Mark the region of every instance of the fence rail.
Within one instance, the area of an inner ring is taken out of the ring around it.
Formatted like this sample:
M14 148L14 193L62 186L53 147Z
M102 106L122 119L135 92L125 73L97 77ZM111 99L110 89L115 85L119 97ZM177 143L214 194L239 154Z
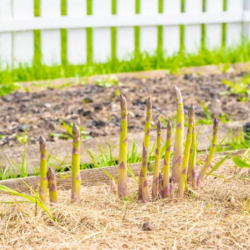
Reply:
M31 64L39 52L42 56L42 62L48 65L60 64L64 57L70 64L79 64L86 63L89 53L95 62L105 62L114 55L121 60L136 50L136 43L138 43L140 51L152 53L159 47L159 40L162 39L162 49L171 55L179 51L181 42L181 32L180 25L185 25L183 44L188 52L195 52L201 45L203 39L207 48L219 48L222 44L222 35L224 31L227 47L241 43L243 36L250 39L250 0L226 0L226 9L224 9L224 0L185 0L184 11L181 7L181 0L67 0L66 15L61 15L61 0L40 0L39 17L35 17L35 0L0 0L0 58L2 67L24 63ZM66 49L62 50L62 29L66 34L67 42L64 41ZM88 4L92 10L91 15L87 14ZM140 6L139 13L137 13L136 6ZM41 39L36 39L37 33ZM221 28L226 24L226 29ZM202 32L201 24L204 28Z

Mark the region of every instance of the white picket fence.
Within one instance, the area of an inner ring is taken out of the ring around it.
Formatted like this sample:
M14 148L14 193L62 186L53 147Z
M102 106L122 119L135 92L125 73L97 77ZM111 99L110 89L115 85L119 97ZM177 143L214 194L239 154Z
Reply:
M158 39L157 26L161 25L163 29L163 49L170 55L180 50L180 24L185 25L185 31L184 44L187 51L195 52L201 44L201 23L206 25L205 43L208 48L220 47L222 43L222 23L227 23L226 36L226 44L230 46L241 42L242 35L250 38L250 13L249 9L250 0L227 0L227 10L223 12L223 0L206 0L206 12L202 11L202 0L185 0L185 11L181 14L181 0L163 0L163 13L159 13L158 0L140 0L140 14L135 14L135 0L116 0L117 6L117 14L112 16L112 0L92 0L92 15L87 15L87 0L67 0L67 16L61 16L61 0L40 0L40 17L34 17L34 0L0 0L0 56L2 64L11 65L18 63L31 63L35 54L34 35L34 30L41 30L40 44L43 63L50 65L54 63L61 64L61 29L67 29L67 60L73 64L81 64L86 62L87 54L86 28L93 28L92 48L93 52L93 62L104 62L111 57L112 50L111 45L111 27L117 27L116 48L116 56L121 59L134 52L135 48L135 37L134 26L140 26L140 50L152 53L157 49Z

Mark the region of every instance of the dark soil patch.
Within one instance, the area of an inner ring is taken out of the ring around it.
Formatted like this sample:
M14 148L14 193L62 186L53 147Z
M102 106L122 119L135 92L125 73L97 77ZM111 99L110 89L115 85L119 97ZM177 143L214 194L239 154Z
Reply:
M119 80L124 84L121 87L115 86L108 88L88 84L76 86L64 90L50 88L45 91L26 93L18 92L5 96L0 99L0 134L5 136L0 141L0 145L12 145L16 143L15 134L22 135L26 131L28 136L31 138L30 143L36 143L39 135L43 135L49 140L54 140L48 136L48 132L61 133L65 131L60 124L60 119L69 122L73 122L84 127L94 137L119 133L119 117L120 113L119 102L119 92L123 93L128 100L129 120L129 132L143 131L145 103L146 99L151 95L153 102L153 126L159 117L167 119L175 116L175 97L173 85L177 85L181 89L185 106L185 113L192 102L196 105L196 119L205 118L205 114L199 103L200 99L208 106L212 117L227 114L234 120L248 120L250 117L250 107L249 102L242 102L238 101L237 96L221 96L220 92L225 91L229 88L221 82L223 78L232 81L238 80L249 72L241 73L225 73L218 75L200 76L191 74L180 76L168 75L152 79L148 79L124 77Z

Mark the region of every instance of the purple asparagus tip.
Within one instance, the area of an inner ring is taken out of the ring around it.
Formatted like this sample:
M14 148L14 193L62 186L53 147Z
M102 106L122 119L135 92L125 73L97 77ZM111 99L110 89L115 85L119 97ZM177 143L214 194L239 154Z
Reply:
M216 118L214 118L213 125L214 123L214 128L217 128L219 123L218 119Z
M79 139L80 135L80 131L77 125L75 124L73 124L72 130L72 134L74 139Z
M40 151L45 150L46 150L46 139L42 136L39 137Z
M55 173L53 169L54 168L49 167L48 169L47 176L48 180L50 180L54 178L55 177Z
M127 102L125 97L121 94L120 95L120 102L122 109L125 109L127 105Z
M193 103L189 109L188 113L188 117L191 118L194 116L194 112L195 108Z
M157 131L160 131L162 127L161 122L159 120L157 123Z
M39 140L40 145L45 145L46 144L46 140L42 135L41 137L40 135Z
M168 119L167 129L170 130L172 129L172 125L170 121Z
M152 108L152 101L150 96L147 100L146 104L147 106L147 110L151 110Z
M180 89L176 86L174 86L175 91L176 93L176 97L178 101L178 102L182 102L182 97Z

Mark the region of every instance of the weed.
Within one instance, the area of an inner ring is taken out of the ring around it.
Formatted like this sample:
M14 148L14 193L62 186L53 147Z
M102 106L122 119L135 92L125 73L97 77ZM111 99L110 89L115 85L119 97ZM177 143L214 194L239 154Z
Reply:
M122 86L122 84L115 75L111 75L113 76L107 77L104 79L99 79L95 81L95 83L96 85L108 88L114 86Z
M200 119L196 121L196 125L211 125L213 122L208 106L207 106L201 101L199 102L205 114L206 119L205 117L205 119Z
M221 81L230 88L229 89L228 91L221 92L220 95L234 95L238 97L237 99L240 101L244 102L250 100L250 88L249 90L250 82L250 75L248 75L244 77L239 81L234 82L234 83L228 80L225 79Z
M72 135L72 130L73 124L71 123L66 123L65 121L61 120L60 121L62 128L64 128L66 133L49 133L49 136L53 138L56 137L58 137L62 139L69 140L73 138ZM85 140L93 138L89 135L89 132L85 131L83 127L79 126L81 139Z

